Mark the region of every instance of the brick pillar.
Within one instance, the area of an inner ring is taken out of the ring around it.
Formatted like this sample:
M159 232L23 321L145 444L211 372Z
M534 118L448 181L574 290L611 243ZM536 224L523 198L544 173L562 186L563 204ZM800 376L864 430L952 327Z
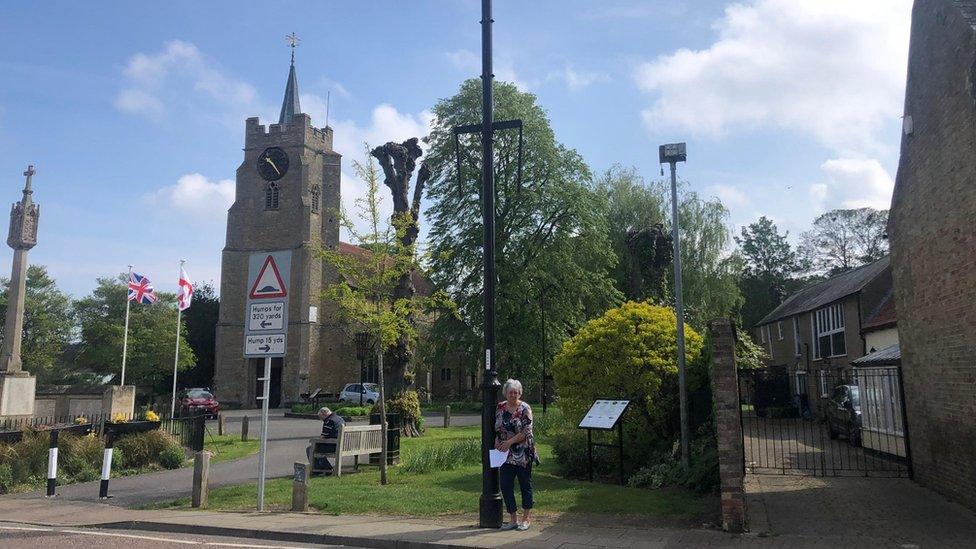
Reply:
M738 380L734 352L735 336L731 322L727 319L715 319L708 324L713 347L712 388L714 404L714 417L720 468L722 521L723 529L729 532L738 533L743 531L745 525L743 447L743 438L740 411Z

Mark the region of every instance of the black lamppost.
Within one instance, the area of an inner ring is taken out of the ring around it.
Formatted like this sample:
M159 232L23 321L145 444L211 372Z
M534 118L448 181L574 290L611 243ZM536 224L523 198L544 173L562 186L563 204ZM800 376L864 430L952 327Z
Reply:
M490 466L489 450L494 448L495 434L495 407L499 386L495 353L495 287L496 283L495 262L494 206L495 190L493 166L493 80L492 57L492 0L482 0L482 104L483 112L481 128L482 138L482 203L484 234L483 245L484 267L484 326L485 372L483 383L482 449L483 489L479 504L479 526L487 528L500 528L502 521L502 498L500 492L498 470Z
M356 345L356 355L361 364L360 373L360 406L363 406L363 402L365 369L365 361L368 355L369 341L369 334L366 332L360 332L355 335Z

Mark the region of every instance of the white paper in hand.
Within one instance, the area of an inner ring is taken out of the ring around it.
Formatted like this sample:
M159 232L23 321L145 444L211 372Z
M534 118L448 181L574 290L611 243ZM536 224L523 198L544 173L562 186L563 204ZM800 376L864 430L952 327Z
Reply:
M489 449L490 466L493 468L498 468L506 462L509 454L509 451L502 452L495 449Z

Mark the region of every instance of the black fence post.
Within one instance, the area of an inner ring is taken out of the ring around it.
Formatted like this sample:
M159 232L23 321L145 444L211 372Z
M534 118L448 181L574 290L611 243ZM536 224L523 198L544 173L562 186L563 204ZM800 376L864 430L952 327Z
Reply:
M111 498L108 494L109 479L111 472L114 438L114 433L106 429L105 447L103 455L103 460L99 493L99 499L106 499Z
M59 429L53 429L50 434L48 472L46 496L51 497L55 496L58 461L58 445Z
M194 419L191 448L197 452L204 451L205 424L206 416L202 414L195 417Z

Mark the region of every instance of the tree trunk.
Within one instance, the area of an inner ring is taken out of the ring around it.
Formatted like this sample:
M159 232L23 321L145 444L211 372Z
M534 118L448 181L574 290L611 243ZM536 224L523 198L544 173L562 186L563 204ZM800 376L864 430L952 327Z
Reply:
M405 220L405 225L399 244L405 248L411 248L415 243L419 233L419 224L420 204L425 183L430 178L430 172L426 165L422 165L418 173L411 203L408 199L411 178L416 165L416 161L423 153L415 137L401 143L389 142L382 146L374 148L371 153L378 161L384 173L384 184L391 190L394 209L394 220ZM397 341L393 349L390 371L390 390L395 394L408 388L407 375L413 355L408 339L404 334ZM393 300L412 299L416 293L412 278L412 272L406 272L401 275L393 292Z

